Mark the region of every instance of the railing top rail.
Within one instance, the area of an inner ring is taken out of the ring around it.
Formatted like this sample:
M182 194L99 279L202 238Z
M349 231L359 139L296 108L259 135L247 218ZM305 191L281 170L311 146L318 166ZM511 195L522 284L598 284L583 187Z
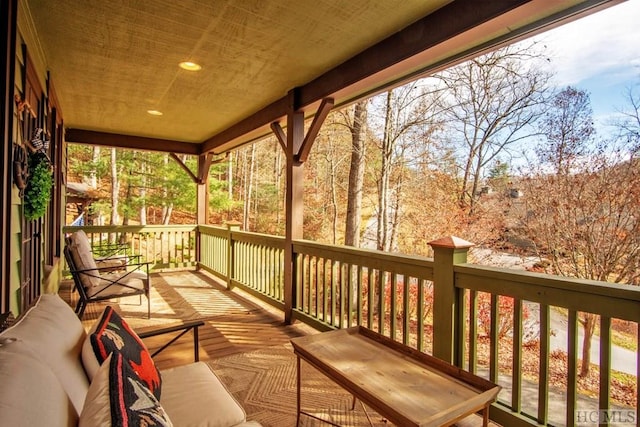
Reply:
M640 287L626 284L618 284L592 280L563 277L548 274L486 266L471 264L460 264L454 266L454 272L474 275L541 287L553 288L573 291L578 290L582 292L605 297L615 297L640 302Z
M546 274L469 264L454 265L455 281L455 287L491 293L582 311L586 311L607 316L635 321L640 321L640 287L624 284L616 284L598 281L555 276Z
M245 240L254 238L267 239L267 240L280 241L284 242L285 238L281 236L276 236L267 234L250 232L237 230L231 230L232 240Z
M361 263L353 261L365 259L367 262L361 262L362 266L381 262L388 263L393 263L400 269L407 267L416 267L432 269L434 264L433 259L424 257L399 254L394 254L377 250L325 244L304 240L295 240L293 243L293 249L295 253L325 256L335 259L338 259L357 264Z
M150 232L173 231L195 231L198 225L192 224L176 224L174 225L116 225L94 226L63 226L63 232L70 233L79 230L83 230L88 233L101 233L118 232L139 233Z

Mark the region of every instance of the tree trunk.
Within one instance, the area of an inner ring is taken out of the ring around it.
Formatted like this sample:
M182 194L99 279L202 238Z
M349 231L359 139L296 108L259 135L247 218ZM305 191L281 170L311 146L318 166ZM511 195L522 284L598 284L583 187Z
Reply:
M90 174L89 179L89 184L91 188L96 189L97 187L97 178L96 167L94 166ZM101 149L98 145L93 147L93 151L92 160L94 165L97 165L100 159L100 153Z
M167 187L166 186L166 178L163 178L163 187L162 192L163 196L162 213L162 224L168 224L168 220L171 216L171 212L169 208ZM163 158L164 167L166 168L169 162L169 156L166 154Z
M388 91L386 100L384 132L382 144L382 162L380 179L378 187L379 189L378 199L379 205L377 229L377 250L388 251L389 247L388 231L389 187L393 146L391 117L392 109L392 91Z
M111 218L110 225L118 225L119 221L119 216L118 212L119 204L119 199L118 197L120 188L120 184L118 176L117 164L116 149L112 147L111 152L111 181L112 185L111 202L112 211L111 212Z
M359 247L360 243L360 235L362 203L364 180L365 152L364 133L366 117L366 101L361 101L355 104L353 122L350 129L352 142L351 162L350 166L345 235L345 245L350 246Z
M584 329L581 367L579 375L581 377L585 377L588 375L590 367L591 353L590 355L592 339L595 329L596 315L591 313L584 313L581 323Z
M228 198L229 200L233 200L233 184L234 180L233 171L233 161L234 153L231 153L228 159L227 184L228 182Z
M279 201L284 199L281 195L281 187L283 167L282 166L282 152L281 148L278 144L274 144L274 169L275 185L277 197L276 199ZM278 202L276 205L276 225L280 226L282 219L282 203Z
M336 182L336 166L333 155L329 155L330 182L331 194L331 204L332 226L332 244L336 245L337 238L338 216L338 210Z
M140 225L147 225L146 200L147 173L147 162L143 161L140 166L142 174L142 179L139 193L141 202L139 213L140 219Z
M249 231L249 220L252 198L252 194L253 178L255 166L254 167L255 144L252 144L250 157L245 161L245 195L244 199L243 220L243 230ZM246 155L246 149L245 151L245 157Z

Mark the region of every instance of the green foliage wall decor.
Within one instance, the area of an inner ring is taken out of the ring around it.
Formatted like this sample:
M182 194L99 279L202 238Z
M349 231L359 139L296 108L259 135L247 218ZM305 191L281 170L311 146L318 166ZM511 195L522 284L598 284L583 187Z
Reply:
M24 195L23 207L26 220L34 220L40 218L45 214L48 204L51 198L51 191L53 184L53 180L50 162L46 154L39 152L29 155L29 175L26 189Z

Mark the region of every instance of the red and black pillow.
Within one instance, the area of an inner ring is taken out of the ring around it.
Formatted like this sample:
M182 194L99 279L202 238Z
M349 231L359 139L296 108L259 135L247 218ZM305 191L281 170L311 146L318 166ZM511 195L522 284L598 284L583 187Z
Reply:
M108 306L105 309L101 318L96 325L95 330L89 337L90 343L98 363L101 365L112 352L122 354L123 358L158 400L160 399L161 389L161 376L153 361L149 352L144 344L138 336L112 307Z
M121 353L113 352L97 370L89 388L83 409L79 418L79 427L93 427L97 426L114 427L146 426L151 427L173 427L170 419L158 401L141 380Z

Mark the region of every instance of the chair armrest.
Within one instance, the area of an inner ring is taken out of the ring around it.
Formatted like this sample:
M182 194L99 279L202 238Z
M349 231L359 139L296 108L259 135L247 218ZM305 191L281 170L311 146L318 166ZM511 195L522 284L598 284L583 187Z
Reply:
M161 328L158 328L136 332L141 339L163 335L176 332L180 332L178 334L150 355L154 357L191 330L193 330L194 342L194 361L199 361L199 327L204 325L204 321L200 320L194 320L192 321L186 321L180 324Z
M116 267L109 266L93 268L79 269L75 269L70 271L77 273L83 273L96 271L100 272L105 271L111 271L117 269L121 269L127 267L138 267L147 266L151 264L151 262L142 262L138 263L132 263L122 264L122 266L116 268Z

